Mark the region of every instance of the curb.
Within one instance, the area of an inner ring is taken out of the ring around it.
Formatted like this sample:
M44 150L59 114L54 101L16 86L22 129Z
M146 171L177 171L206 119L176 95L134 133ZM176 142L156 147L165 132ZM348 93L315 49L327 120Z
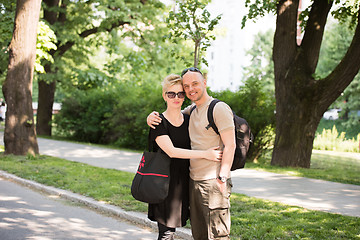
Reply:
M146 214L137 212L127 211L124 210L119 207L101 202L88 197L83 196L66 190L59 189L49 186L44 185L30 180L24 179L12 174L8 173L4 171L0 170L0 176L8 180L12 181L30 188L38 190L49 194L58 196L64 199L83 204L91 208L99 210L103 212L108 213L137 224L157 230L157 226L156 222L152 222L147 218ZM193 240L192 235L190 229L182 228L177 228L175 234L176 236L186 240Z

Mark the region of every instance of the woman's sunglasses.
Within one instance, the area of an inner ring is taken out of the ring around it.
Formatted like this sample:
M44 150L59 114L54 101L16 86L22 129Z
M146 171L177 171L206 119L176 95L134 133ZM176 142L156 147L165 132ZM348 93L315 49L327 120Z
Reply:
M172 99L176 97L177 95L178 97L179 98L184 98L185 96L185 92L183 91L177 93L173 92L169 91L171 92L166 92L168 98Z

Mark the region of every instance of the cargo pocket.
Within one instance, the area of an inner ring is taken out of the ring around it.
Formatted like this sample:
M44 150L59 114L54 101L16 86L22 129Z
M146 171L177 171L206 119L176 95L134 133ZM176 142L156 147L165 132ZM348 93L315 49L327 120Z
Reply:
M229 235L230 231L230 223L231 225L230 216L230 200L231 190L232 186L231 179L228 178L226 192L225 190L223 194L219 189L215 178L215 182L212 186L212 190L209 196L209 208L210 212L209 217L211 236L213 238L225 237Z

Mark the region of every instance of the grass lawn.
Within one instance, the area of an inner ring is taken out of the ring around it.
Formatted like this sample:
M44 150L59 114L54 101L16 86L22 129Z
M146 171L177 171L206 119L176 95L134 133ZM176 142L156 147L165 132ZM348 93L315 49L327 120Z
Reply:
M360 239L360 218L344 216L340 215L315 211L268 201L233 193L231 198L232 226L232 239L277 239ZM118 206L126 210L147 212L147 205L133 199L130 192L130 186L134 174L116 170L99 168L81 163L73 162L57 158L45 156L32 157L5 155L0 154L0 169L16 175L23 178L28 179L47 185L72 191L114 205Z

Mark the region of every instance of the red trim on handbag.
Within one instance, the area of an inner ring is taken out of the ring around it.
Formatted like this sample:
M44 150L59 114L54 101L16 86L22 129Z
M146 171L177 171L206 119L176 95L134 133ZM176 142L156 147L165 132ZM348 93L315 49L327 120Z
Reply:
M143 175L150 175L164 177L168 177L168 175L159 174L153 173L142 173L138 171L137 172L138 174Z

